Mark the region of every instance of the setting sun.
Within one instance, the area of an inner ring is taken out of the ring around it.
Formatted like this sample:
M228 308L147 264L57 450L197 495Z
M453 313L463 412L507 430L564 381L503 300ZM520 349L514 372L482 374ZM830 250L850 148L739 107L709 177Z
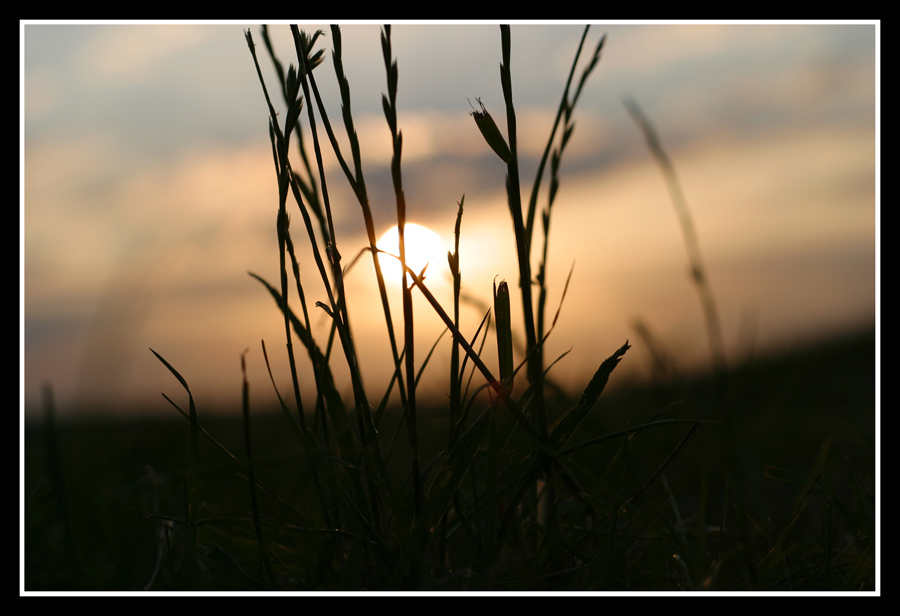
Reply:
M444 251L442 239L437 233L423 226L413 223L406 223L405 228L405 239L407 263L412 269L418 273L430 262L436 258L440 258ZM394 226L385 233L377 242L378 248L394 256L399 256L399 232L398 227ZM392 257L384 256L380 261L385 279L399 285L401 278L401 267L399 261ZM427 275L436 264L431 264L425 274Z

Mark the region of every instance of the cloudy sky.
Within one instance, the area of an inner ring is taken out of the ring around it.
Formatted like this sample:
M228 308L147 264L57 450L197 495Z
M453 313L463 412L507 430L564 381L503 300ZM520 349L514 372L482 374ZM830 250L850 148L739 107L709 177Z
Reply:
M573 263L572 281L547 356L569 353L556 368L558 381L575 392L626 338L636 343L635 319L644 321L684 369L701 366L709 354L699 302L689 279L681 230L663 181L621 100L634 96L655 126L682 182L718 305L730 360L876 322L878 201L878 27L875 23L593 24L587 36L586 55L606 33L603 55L576 107L574 135L564 157L548 247L551 316ZM245 348L254 400L273 399L259 341L265 340L278 386L286 389L288 375L281 319L267 291L247 272L278 282L277 190L267 129L268 112L243 32L251 29L269 88L277 81L257 24L88 24L29 22L22 24L22 384L26 409L39 405L41 384L51 383L62 413L81 407L127 413L139 408L171 412L159 392L178 398L184 392L148 349L158 351L186 377L199 404L212 409L240 401L240 356ZM514 238L504 195L505 166L485 145L469 113L479 97L495 118L503 118L499 27L487 24L398 24L391 31L399 71L398 122L404 138L403 175L410 220L429 226L451 244L458 201L465 195L460 252L465 292L474 299L463 307L463 330L474 334L495 277L515 283ZM529 191L584 25L515 24L512 29L512 70L524 191ZM344 24L343 57L376 227L381 233L397 222L389 173L390 141L380 99L386 88L379 24ZM348 273L348 302L368 388L384 391L387 337L368 259ZM352 256L367 244L360 209L337 167L327 174L341 253ZM315 71L330 119L342 130L327 25L302 25L303 30L324 29L325 62ZM417 302L417 357L423 357L443 328L426 304ZM450 338L445 337L422 382L428 392L443 395ZM300 255L309 304L326 298L310 256ZM279 23L270 29L281 61L296 63L289 27ZM622 364L623 373L648 374L649 354L637 345ZM436 296L447 302L445 258L428 269ZM327 315L310 306L320 346L327 341ZM301 245L299 218L291 228Z

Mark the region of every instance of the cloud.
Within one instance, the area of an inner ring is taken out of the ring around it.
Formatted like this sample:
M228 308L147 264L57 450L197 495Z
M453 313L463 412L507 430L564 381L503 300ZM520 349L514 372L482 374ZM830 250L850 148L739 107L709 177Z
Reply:
M159 79L174 59L192 49L199 48L205 44L210 34L209 28L187 25L124 25L106 26L92 26L95 30L85 44L70 60L68 68L76 73L85 83L124 88L145 84Z
M239 26L78 26L43 33L46 48L33 47L26 72L25 227L26 357L32 376L70 383L82 357L84 393L157 395L171 377L145 349L150 345L191 374L192 390L221 391L222 374L237 373L239 352L262 337L280 345L277 312L262 288L245 274L248 269L275 281L278 257L273 226L277 199L265 104ZM551 234L551 295L556 293L573 260L578 262L561 323L551 342L560 353L575 339L588 350L572 352L577 365L592 365L591 349L620 346L635 310L668 333L697 318L696 300L685 278L683 248L665 188L620 100L629 85L657 126L682 177L714 276L732 275L753 281L752 293L765 298L767 274L747 275L747 263L784 263L782 270L822 284L804 293L819 302L852 279L854 292L869 287L868 272L828 277L827 269L846 255L853 268L864 262L874 215L874 71L871 52L860 61L849 51L836 67L827 35L845 31L778 28L648 29L613 26L601 62L575 113L576 130L561 167L563 176ZM404 135L403 174L410 215L446 236L453 228L457 201L466 193L462 254L466 291L483 297L494 276L515 277L515 265L504 260L512 241L504 194L505 167L482 141L465 99L481 96L496 120L505 115L498 80L499 40L496 28L396 28L393 50L400 66L399 126ZM542 153L581 26L566 29L513 28L514 76L525 192L530 189L536 157ZM388 166L392 152L380 102L385 83L377 26L345 27L345 54L368 188L379 232L396 222ZM342 249L348 259L365 244L357 203L338 168L326 161ZM319 78L337 134L343 133L329 57ZM802 305L784 274L771 287L780 296L763 310ZM303 254L300 267L312 301L322 298L312 258ZM116 373L125 385L102 390L103 360L133 367ZM586 317L601 324L603 340L584 343L576 330ZM279 26L278 43L290 62L290 32ZM293 203L292 231L303 237L302 221ZM866 37L854 34L838 48L850 51ZM383 325L359 336L380 343ZM272 68L263 63L268 85L273 86ZM766 261L753 255L764 251L777 256ZM369 295L354 303L365 313Z

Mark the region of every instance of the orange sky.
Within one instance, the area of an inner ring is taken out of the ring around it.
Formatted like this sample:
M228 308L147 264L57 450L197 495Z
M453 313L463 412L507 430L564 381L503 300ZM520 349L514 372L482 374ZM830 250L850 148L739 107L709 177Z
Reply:
M655 124L680 176L720 310L729 358L739 360L751 339L759 351L876 321L878 196L877 27L871 24L592 25L587 48L607 32L603 56L576 108L574 137L565 154L550 238L549 317L556 310L565 277L574 262L573 278L546 356L569 355L554 369L556 378L574 393L625 339L635 342L634 319L644 319L683 366L699 365L709 356L700 306L689 280L683 238L663 181L620 100L634 95ZM22 222L24 406L37 405L41 383L52 382L62 412L84 405L127 411L148 406L171 412L159 392L179 398L180 386L148 350L151 346L183 373L201 406L237 405L240 398L240 355L246 348L253 394L260 404L273 398L259 345L264 338L280 388L286 389L283 327L273 302L248 270L277 283L278 256L274 230L277 196L262 95L239 24L90 26L30 23L24 29ZM505 165L481 141L466 101L480 97L497 120L504 116L499 84L499 35L495 26L408 26L394 28L394 52L400 71L399 124L404 136L404 179L410 220L430 226L450 244L458 200L465 194L460 253L465 291L487 303L494 278L517 282L512 230L504 194ZM513 26L513 78L526 197L582 26ZM344 53L378 234L396 223L389 172L389 135L380 107L384 76L377 26L344 27ZM367 258L348 277L348 302L368 388L384 391L387 339ZM366 245L359 208L338 171L328 176L342 254L353 255ZM416 301L417 357L423 357L442 329L426 305ZM435 396L445 392L448 336L422 383ZM311 258L300 258L309 303L324 299ZM622 373L647 374L647 352L637 347L621 365ZM447 302L443 260L428 270L435 295ZM289 34L285 25L276 28L281 59L289 61ZM472 333L483 315L467 305L462 328ZM333 123L340 117L333 86L323 87ZM316 72L323 84L334 81L328 37L329 58ZM321 346L326 339L324 314L311 305ZM292 230L299 245L302 226L295 206ZM256 25L257 52L266 55Z

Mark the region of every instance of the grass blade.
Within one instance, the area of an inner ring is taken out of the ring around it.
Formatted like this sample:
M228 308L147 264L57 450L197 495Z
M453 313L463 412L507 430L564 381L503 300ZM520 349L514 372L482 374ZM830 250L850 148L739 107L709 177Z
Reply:
M188 540L186 558L185 557L187 583L189 588L195 587L198 581L199 571L198 553L199 537L200 478L199 471L199 427L194 400L186 381L174 367L161 356L151 348L151 352L164 364L182 385L189 395L189 429L185 475L185 518L187 525Z
M242 387L242 411L248 474L250 491L253 521L260 553L264 566L269 585L273 589L277 588L277 582L272 569L268 550L262 529L256 491L257 485L253 460L249 402L249 386L246 373L246 357L247 349L241 355Z
M562 448L571 438L578 427L599 398L612 372L618 364L622 357L631 347L627 342L602 363L587 386L575 407L559 420L551 433L550 442L557 448Z

